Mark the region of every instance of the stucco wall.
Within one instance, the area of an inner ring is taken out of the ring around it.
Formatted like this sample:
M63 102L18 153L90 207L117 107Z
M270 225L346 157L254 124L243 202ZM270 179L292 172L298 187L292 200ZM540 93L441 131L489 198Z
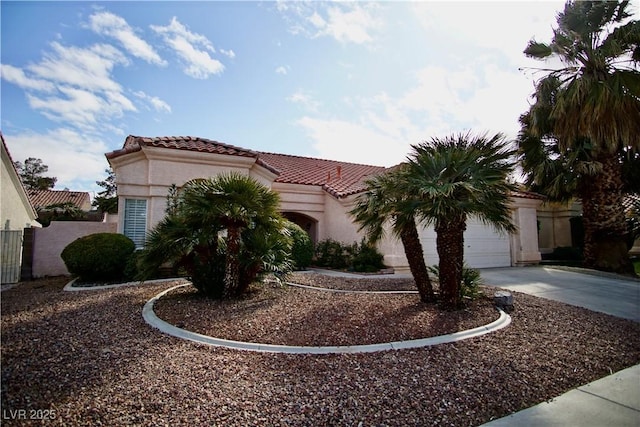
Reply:
M353 197L338 200L325 192L325 207L323 232L319 236L319 240L323 240L328 238L348 244L361 241L363 235L357 231L358 227L353 221L348 212L352 209L354 200Z
M9 158L2 146L2 163L0 177L0 228L7 230L21 230L26 227L37 226L41 225L35 221L36 216L29 204L27 197L23 190Z
M210 154L204 157L201 153L177 150L169 150L145 146L143 150L111 161L115 173L119 199L118 232L123 232L124 220L124 199L142 199L147 200L147 230L152 228L165 216L166 200L170 187L174 184L180 187L190 180L198 178L209 178L224 173L233 172L251 176L263 184L269 187L276 176L262 167L255 167L255 158L247 157Z
M512 264L517 265L534 264L540 262L541 256L538 239L537 210L542 201L537 199L514 198L514 209L512 214L513 222L518 231L511 236Z
M69 273L60 255L64 248L70 243L78 238L91 234L109 232L114 234L117 230L117 224L113 223L96 222L66 221L52 221L48 227L35 229L34 236L33 259L32 276L36 278L48 276L68 275Z
M580 203L575 203L564 204L548 203L537 208L537 219L539 222L539 245L541 253L551 253L555 247L567 247L572 246L570 218L581 215L581 208Z

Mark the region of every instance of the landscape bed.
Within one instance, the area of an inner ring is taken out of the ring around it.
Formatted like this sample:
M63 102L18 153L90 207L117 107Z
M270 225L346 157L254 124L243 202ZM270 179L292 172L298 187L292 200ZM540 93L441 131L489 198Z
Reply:
M19 410L52 416L45 425L359 425L438 425L475 426L555 397L569 390L640 362L640 324L572 306L517 293L511 325L500 331L461 342L417 349L360 354L320 355L288 355L230 350L192 343L162 334L145 323L141 316L142 306L157 293L174 285L170 282L82 292L62 292L68 277L23 283L2 293L2 408L8 415ZM416 332L409 325L412 320L422 328L430 322L432 334L447 322L419 313L418 295L368 297L360 294L335 295L318 291L274 288L243 301L245 313L240 325L226 325L229 335L236 327L252 339L299 339L300 333L286 333L287 322L306 314L298 326L323 328L309 334L323 344L335 339L388 339L390 334ZM177 321L182 312L191 318L182 320L184 326L202 323L193 316L213 317L208 308L216 305L180 292L158 305L158 314ZM308 283L327 287L342 286L360 289L408 286L378 278L344 280L304 274ZM3 425L37 425L42 420L3 419ZM495 320L496 310L479 300L478 304ZM184 304L201 303L201 310L184 310ZM464 311L454 323L470 321ZM325 301L341 309L322 308ZM331 331L350 331L337 337Z

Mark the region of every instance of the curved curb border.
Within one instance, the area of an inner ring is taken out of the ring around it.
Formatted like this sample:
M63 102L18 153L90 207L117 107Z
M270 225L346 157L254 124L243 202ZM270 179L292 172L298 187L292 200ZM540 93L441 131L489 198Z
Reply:
M154 303L171 291L189 284L182 284L170 288L156 295L145 304L142 311L142 316L148 324L171 336L203 344L231 349L260 352L295 354L337 354L368 353L382 351L418 348L459 341L484 335L506 327L511 323L511 317L503 311L498 309L500 314L498 319L486 325L468 330L446 335L413 340L364 345L344 346L325 346L321 347L303 346L292 346L244 342L215 338L179 328L157 317L153 309Z
M323 291L337 293L369 294L373 293L380 294L418 294L418 291L409 290L387 291L375 291L353 290L349 290L326 288L318 287L306 285L298 284L290 282L284 282L288 285L294 287L319 291Z
M134 286L146 284L152 284L165 282L170 281L186 281L186 279L180 278L157 279L145 281L135 281L115 284L111 285L89 286L82 286L74 287L73 285L78 279L77 277L66 284L62 291L76 292L79 291L88 291L95 290L110 289L122 287L127 286Z

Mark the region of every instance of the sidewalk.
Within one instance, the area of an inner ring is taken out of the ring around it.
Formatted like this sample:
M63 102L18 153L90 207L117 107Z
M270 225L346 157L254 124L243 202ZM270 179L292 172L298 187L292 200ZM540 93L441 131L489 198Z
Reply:
M636 365L586 385L570 391L548 402L545 402L482 425L481 427L508 427L569 426L592 427L611 426L620 427L624 426L635 427L640 426L640 365Z

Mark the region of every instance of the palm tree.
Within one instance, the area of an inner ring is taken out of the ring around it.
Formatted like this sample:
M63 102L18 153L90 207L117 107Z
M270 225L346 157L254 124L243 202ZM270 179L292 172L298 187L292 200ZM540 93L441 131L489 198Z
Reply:
M189 218L197 218L206 223L220 224L226 232L226 255L224 280L225 290L223 297L229 297L237 294L240 287L240 256L241 234L244 228L268 227L273 225L270 220L274 217L279 217L278 209L279 199L276 194L250 177L235 173L219 175L211 179L198 179L191 181L184 191L182 196L184 213Z
M555 70L546 70L547 75L537 82L535 95L536 101L530 108L527 132L535 137L552 136L562 156L573 155L578 151L588 155L589 169L583 172L578 189L582 203L585 232L584 263L589 267L630 273L631 267L626 246L627 229L624 218L623 197L623 158L640 149L640 76L636 65L640 58L640 21L629 21L628 1L615 2L569 1L558 17L553 39L549 44L531 40L523 53L530 57L543 60L553 57L560 59L564 66Z
M467 133L432 139L421 144L412 146L412 151L408 158L409 162L403 178L408 192L415 200L413 205L421 222L426 225L434 225L439 263L441 297L446 308L457 308L461 303L460 285L462 278L464 255L464 234L467 218L474 217L500 231L511 232L515 229L511 221L510 194L517 189L508 179L515 166L513 158L514 153L502 134L476 136Z
M417 229L412 199L404 186L399 172L404 166L385 174L378 175L366 181L367 190L358 196L355 207L349 212L360 225L359 231L365 230L369 243L376 243L384 237L384 225L391 221L393 233L400 238L409 264L410 269L420 295L421 301L426 302L433 302L435 298Z
M278 211L279 198L276 194L250 177L231 172L208 179L196 179L188 182L169 205L168 214L149 234L143 256L144 271L147 275L162 262L170 261L186 269L196 287L215 297L229 298L244 292L252 281L263 271L284 272L291 270L289 261L291 242L285 227L285 221Z

